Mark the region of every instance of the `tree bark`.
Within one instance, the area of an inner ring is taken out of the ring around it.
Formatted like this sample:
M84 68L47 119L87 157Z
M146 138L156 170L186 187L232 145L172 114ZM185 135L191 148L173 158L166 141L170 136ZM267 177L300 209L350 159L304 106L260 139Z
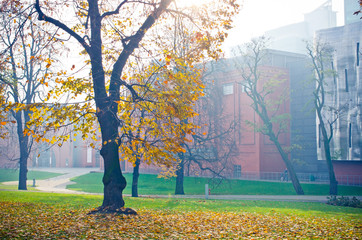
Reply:
M28 143L28 136L24 136L23 131L23 126L22 111L20 111L15 113L15 117L17 124L17 132L19 144L20 151L19 170L19 176L18 189L21 190L27 190L27 173L28 171L27 166L27 162L29 154ZM29 113L24 113L27 114Z
M184 195L184 190L183 186L184 180L184 154L182 153L181 152L180 157L181 160L176 171L176 181L175 194L178 195Z
M19 177L18 190L27 190L27 171L28 173L27 164L27 156L23 156L27 154L21 154L19 162ZM24 146L19 146L21 147L19 148L24 148ZM24 151L21 149L21 153L22 152Z
M325 128L324 122L322 118L322 116L320 112L317 112L320 121L321 133L322 131L324 149L326 160L327 165L329 174L330 185L329 194L332 195L338 195L338 182L336 179L333 166L331 153L330 146L330 140L329 140L327 132Z
M133 96L137 95L134 89L121 80L123 69L130 56L137 47L146 33L154 24L170 5L173 0L162 0L159 5L146 19L137 32L124 42L124 47L113 67L108 92L106 88L105 74L102 62L102 46L103 48L101 30L103 18L100 13L99 6L100 3L96 0L88 0L89 7L88 12L90 20L90 45L85 41L85 37L82 37L67 26L61 22L44 14L40 7L39 0L35 1L35 8L39 15L38 19L42 21L47 21L62 29L76 39L82 45L89 55L91 62L91 68L96 107L97 107L97 116L102 135L102 148L100 153L104 160L104 174L103 178L104 190L104 200L102 205L99 210L105 209L116 210L124 207L124 201L122 195L123 190L126 186L126 180L123 175L120 167L118 147L119 136L118 129L120 123L117 118L118 108L118 102L120 99L120 89L121 85L126 86ZM133 214L136 212L132 213L124 212L126 214Z
M102 181L104 185L104 198L102 206L104 208L110 208L115 210L124 207L124 202L122 194L123 191L126 186L126 180L122 174L119 161L118 145L112 142L105 145L101 150L101 154L104 160L104 165L105 169L104 174Z
M132 188L132 197L138 197L138 186L139 172L140 160L141 159L137 158L134 169L133 170Z
M278 150L286 166L288 171L288 175L289 175L292 182L293 186L295 190L298 195L304 195L304 192L301 186L298 178L295 171L293 166L289 160L288 156L283 149L280 144L276 137L273 133L271 134L273 135L269 136L271 141L274 143Z
M119 152L119 147L116 140L118 139L118 121L113 113L109 109L107 112L107 108L102 108L97 115L101 127L102 139L102 148L100 153L103 158L104 162L104 175L102 180L104 185L104 199L101 208L106 209L115 210L124 207L124 202L122 194L123 191L126 186L126 180L122 173L120 165Z

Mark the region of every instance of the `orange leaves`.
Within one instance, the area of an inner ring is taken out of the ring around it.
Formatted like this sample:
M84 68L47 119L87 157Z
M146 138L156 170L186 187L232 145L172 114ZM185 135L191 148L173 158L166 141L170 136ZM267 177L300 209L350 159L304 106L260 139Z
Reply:
M5 239L19 238L24 239L141 239L358 239L361 235L359 219L345 220L336 218L306 217L276 213L262 214L243 212L186 211L169 210L165 209L153 210L136 209L138 216L125 216L113 214L101 215L90 215L86 214L93 209L82 209L70 208L64 203L59 202L53 206L42 203L6 202L0 202L0 219L1 225L0 238ZM169 205L182 206L184 200L170 200ZM193 204L207 204L201 201Z
M199 97L203 88L201 81L201 70L191 66L181 58L170 52L164 52L165 65L161 67L157 64L153 64L143 69L141 73L132 75L128 77L128 81L137 83L135 90L147 101L140 101L134 102L130 96L124 96L119 103L119 117L122 121L121 133L127 133L129 139L122 142L120 147L121 159L135 163L138 157L143 163L157 165L164 169L163 176L169 177L173 175L179 160L177 153L187 151L182 147L185 140L185 133L191 133L196 128L193 123L186 121L196 115L193 109L193 104Z
M170 54L167 54L165 59L166 63L166 65L170 65L171 59L172 58Z
M48 59L45 59L45 63L47 63L46 68L49 68L54 60L49 59L51 58L46 58Z

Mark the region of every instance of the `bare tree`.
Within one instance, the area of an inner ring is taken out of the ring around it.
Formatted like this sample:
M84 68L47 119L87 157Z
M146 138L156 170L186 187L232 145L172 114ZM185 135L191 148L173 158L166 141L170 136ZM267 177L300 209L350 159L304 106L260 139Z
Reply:
M286 77L270 76L263 80L262 72L260 69L261 64L266 61L267 53L266 45L268 40L264 37L260 37L251 41L250 43L246 44L244 49L239 48L239 53L243 56L236 61L237 66L241 72L242 78L240 83L244 87L246 95L253 101L251 106L263 123L259 126L251 123L256 130L269 137L270 141L274 144L287 168L291 180L294 188L297 194L303 195L304 193L288 154L286 150L281 144L279 140L280 135L288 131L289 121L289 117L288 113L282 113L278 110L285 102L288 96L287 89L282 85L286 81Z
M0 75L0 82L4 87L6 98L7 109L11 116L15 119L20 152L19 160L19 182L18 189L27 190L26 182L27 178L27 164L33 145L33 139L30 133L32 130L29 125L32 105L45 99L46 86L49 80L47 76L50 72L51 64L47 63L45 59L48 59L51 54L56 52L53 37L49 35L32 21L32 16L35 12L33 8L29 7L22 11L16 12L13 15L5 11L1 13L1 18L2 26L0 39L2 50L2 57L5 59L2 63L3 72ZM10 19L9 14L12 16Z
M205 95L197 101L195 108L199 115L188 121L192 121L201 128L195 130L187 136L188 141L185 141L184 146L187 151L179 155L180 161L176 175L176 183L175 194L184 194L183 185L184 174L190 175L190 172L201 171L213 177L210 179L217 179L220 181L228 177L233 166L233 161L236 154L236 143L234 133L236 122L231 120L229 115L225 113L224 108L223 95L221 83L212 79L213 71L212 62L204 74L203 81L205 86L204 93Z
M335 176L332 160L334 155L331 151L331 142L333 138L337 120L344 110L343 107L338 109L325 103L329 95L334 93L329 91L330 87L329 88L328 78L332 77L336 77L336 72L333 68L333 55L334 49L326 43L324 43L319 40L313 44L307 43L307 53L311 60L314 73L314 80L316 87L313 93L314 98L313 101L319 123L318 128L320 136L319 137L323 144L324 155L328 168L330 183L329 193L332 195L338 195L338 183Z

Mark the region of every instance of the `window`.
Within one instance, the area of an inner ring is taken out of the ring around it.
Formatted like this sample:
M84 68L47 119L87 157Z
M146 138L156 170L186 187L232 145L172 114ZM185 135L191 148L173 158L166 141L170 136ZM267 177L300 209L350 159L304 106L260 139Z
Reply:
M319 123L318 128L318 148L321 148L321 126Z
M336 77L334 65L333 60L331 63L332 72L333 71L334 85L336 85Z
M357 60L356 58L357 66L359 66L359 58L360 52L359 47L360 49L360 44L361 43L357 42L356 52L356 56Z
M240 178L241 176L241 165L234 165L234 174L233 172L234 178Z
M224 84L223 87L223 95L228 95L233 94L233 83L227 83L229 84Z
M93 148L89 147L87 149L87 163L92 163L92 149Z
M346 68L345 71L345 91L348 92L349 92L348 83L348 73Z
M352 146L352 125L353 124L349 123L348 136L349 148L353 147Z

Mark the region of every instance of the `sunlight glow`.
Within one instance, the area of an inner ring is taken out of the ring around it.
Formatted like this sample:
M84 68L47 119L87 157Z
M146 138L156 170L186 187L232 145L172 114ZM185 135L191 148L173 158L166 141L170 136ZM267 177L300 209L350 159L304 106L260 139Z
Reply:
M212 1L213 0L176 0L176 3L178 7L190 7L194 6L196 7L201 5L206 4Z

